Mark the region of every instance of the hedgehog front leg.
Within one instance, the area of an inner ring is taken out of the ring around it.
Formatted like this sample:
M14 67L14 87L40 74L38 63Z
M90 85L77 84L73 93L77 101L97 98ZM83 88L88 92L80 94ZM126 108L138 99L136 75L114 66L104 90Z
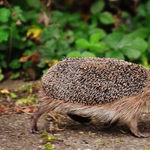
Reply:
M140 138L141 137L150 137L150 134L148 133L141 133L138 128L137 123L137 119L138 118L134 117L129 121L128 126L133 134L136 136Z

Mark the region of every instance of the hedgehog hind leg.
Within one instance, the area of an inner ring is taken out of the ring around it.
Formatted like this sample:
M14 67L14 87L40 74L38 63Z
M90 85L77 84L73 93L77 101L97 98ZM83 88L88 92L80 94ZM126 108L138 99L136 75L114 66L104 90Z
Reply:
M83 117L76 114L68 113L67 114L68 116L75 121L76 121L83 124L85 123L89 123L91 120L91 118L89 117Z
M44 130L38 130L37 127L37 122L41 115L48 111L49 109L48 105L45 104L45 102L41 104L41 105L36 112L34 112L31 118L31 123L30 132L33 133L40 133Z
M137 120L136 117L134 117L129 121L128 126L133 134L136 136L140 138L143 137L150 137L150 134L148 133L141 133L138 128L137 124Z

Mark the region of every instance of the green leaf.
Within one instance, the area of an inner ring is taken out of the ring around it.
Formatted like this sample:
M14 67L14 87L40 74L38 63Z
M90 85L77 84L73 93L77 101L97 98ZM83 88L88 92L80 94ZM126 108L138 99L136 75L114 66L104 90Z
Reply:
M2 69L0 67L0 75L2 73Z
M122 11L121 18L126 18L130 17L130 14L128 12Z
M137 9L138 13L137 15L144 17L147 15L146 8L145 10L145 5L144 4L140 4Z
M105 30L98 28L93 28L89 30L89 34L91 35L97 33L101 33L103 38L104 37L107 35L105 31Z
M4 30L0 29L0 42L5 41L7 41L9 36L9 32L8 32Z
M120 44L119 42L117 47L119 48L123 48L122 47L131 45L134 40L135 40L136 36L137 35L135 35L131 33L131 34L126 35L121 39Z
M132 39L130 42L129 40L127 44L126 40L123 45L125 46L122 46L121 51L129 58L135 59L140 58L138 57L142 54L141 53L145 52L145 51L148 47L148 45L146 41L141 38L137 37L136 39Z
M108 12L104 12L100 14L99 17L100 21L104 24L110 24L114 23L114 19L112 14Z
M129 47L130 48L137 50L141 52L146 52L144 51L148 48L148 44L144 39L137 37L132 43Z
M7 67L6 62L5 60L0 60L0 67L6 68Z
M21 6L15 6L14 8L15 12L16 10L18 14L22 14L23 11L22 10L20 7Z
M33 61L31 60L28 61L23 63L23 68L26 69L27 69L33 65Z
M105 5L105 4L103 0L99 0L97 1L91 6L91 10L92 14L96 14L103 10L103 9Z
M105 53L105 57L108 58L116 58L122 60L124 60L125 59L122 52L118 51L109 51Z
M77 46L82 48L87 49L89 46L89 42L85 39L80 38L82 39L77 39L75 43L76 43Z
M11 14L11 11L9 9L5 8L0 8L0 22L7 22L8 21Z
M52 39L45 42L47 43L45 44L47 48L48 49L52 52L54 53L55 48L56 50L57 44L55 39Z
M42 71L43 74L48 71L49 68L47 68L43 70Z
M73 43L75 39L74 36L74 32L70 30L67 30L67 32L63 32L62 35L61 35L63 39L69 43Z
M18 59L15 59L12 61L11 62L9 65L9 67L13 68L11 69L16 69L20 67L22 65L20 64Z
M20 73L18 71L17 73L13 73L11 76L12 79L18 78L20 75Z
M141 53L140 51L133 49L132 49L128 47L123 47L125 48L121 49L124 54L125 55L129 58L132 59L136 59L140 57Z
M53 58L54 54L55 53L48 48L45 48L39 47L40 52L41 52L43 57L48 58L46 59L51 60Z
M42 8L41 7L41 2L36 0L27 0L28 5L33 8L38 9Z
M66 15L66 14L59 11L53 11L52 14L52 16L50 20L51 22L51 23L55 24L53 23L59 24L59 25L62 29L67 23L68 19L68 15Z
M93 53L86 51L85 51L80 55L83 57L95 57L97 56Z
M34 52L31 50L25 50L23 54L23 55L28 56L32 54Z
M46 64L46 62L44 58L40 58L40 61L37 66L40 68L44 68Z
M68 53L66 57L71 57L76 58L77 57L81 57L81 54L77 51L70 51L72 52Z
M106 45L107 45L112 48L114 49L118 49L119 44L123 36L123 34L118 32L114 32L112 33L107 36L106 37L104 41L105 41Z
M17 95L13 93L10 93L11 98L17 98Z
M149 16L150 14L150 1L147 1L146 6L145 4L146 9L146 13L148 14L145 14Z
M26 22L26 21L25 17L21 14L18 15L21 21Z
M122 51L123 49L123 53L130 58L134 58L134 59L138 58L142 51L143 53L148 47L148 43L144 40L141 38L137 37L136 39L132 39L131 41L128 41L128 43L124 44L123 45L121 48ZM129 53L131 52L131 57ZM126 51L128 52L125 52Z
M65 55L71 51L71 49L68 43L69 42L67 42L64 40L59 40L57 43L57 55L61 57Z
M101 38L103 37L102 33L96 33L90 36L90 42L91 44L98 43Z
M4 77L3 74L0 74L0 80L1 82Z
M41 35L41 40L44 41L48 40L52 38L54 38L58 39L60 37L59 28L55 25L49 25L48 27L44 28L44 29Z
M93 51L98 50L104 49L105 45L101 42L93 44L91 44L89 45L89 49Z
M141 28L140 28L136 30L132 33L135 37L140 37L144 39L145 38L147 38L150 32L150 30L147 28L143 28L145 27Z

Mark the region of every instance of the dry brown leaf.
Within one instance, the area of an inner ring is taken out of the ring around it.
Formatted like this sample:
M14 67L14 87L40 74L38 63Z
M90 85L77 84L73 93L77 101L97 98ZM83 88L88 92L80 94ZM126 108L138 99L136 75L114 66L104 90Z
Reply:
M43 10L41 10L41 14L37 22L40 23L42 23L43 22L45 26L48 26L50 21L50 19L47 15Z

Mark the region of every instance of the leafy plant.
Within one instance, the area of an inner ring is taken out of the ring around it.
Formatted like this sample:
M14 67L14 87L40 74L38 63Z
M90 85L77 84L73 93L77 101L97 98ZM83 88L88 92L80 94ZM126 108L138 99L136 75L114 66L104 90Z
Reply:
M2 69L0 67L0 81L2 81L4 77L2 73Z

